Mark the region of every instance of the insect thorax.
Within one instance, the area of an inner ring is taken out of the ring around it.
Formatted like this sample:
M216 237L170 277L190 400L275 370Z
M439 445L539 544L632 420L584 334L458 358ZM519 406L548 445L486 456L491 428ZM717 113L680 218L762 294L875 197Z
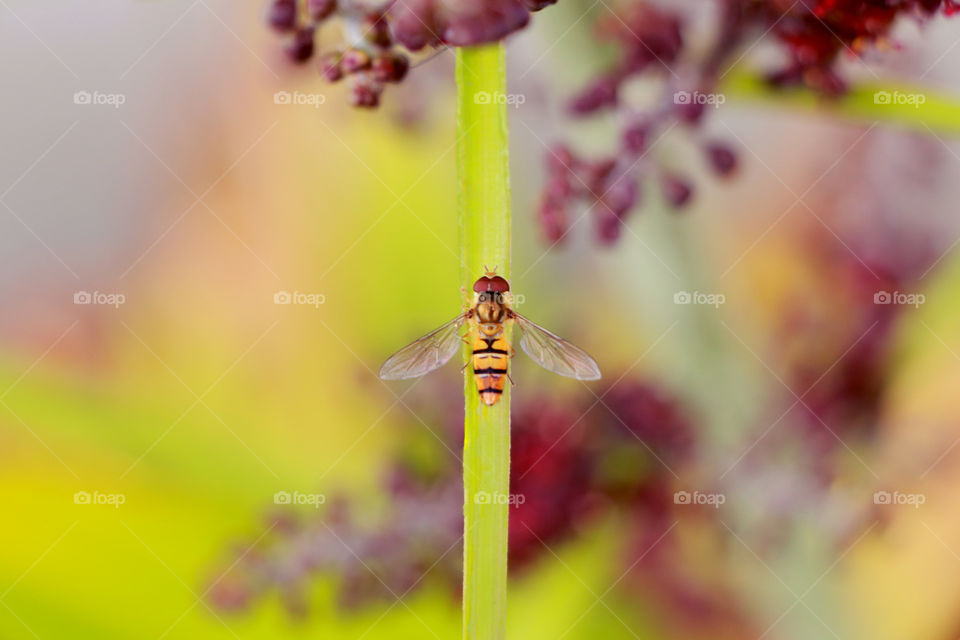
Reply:
M476 313L477 321L482 324L493 323L498 324L502 323L505 315L505 309L504 305L498 302L490 301L479 301L476 306Z

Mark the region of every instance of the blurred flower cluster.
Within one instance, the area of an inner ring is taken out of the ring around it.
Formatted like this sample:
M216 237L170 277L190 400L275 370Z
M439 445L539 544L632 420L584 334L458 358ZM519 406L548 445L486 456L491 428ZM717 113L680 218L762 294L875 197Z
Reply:
M344 78L350 78L350 103L358 107L376 107L386 83L397 83L403 80L410 66L409 58L403 50L416 52L426 47L467 46L497 41L528 24L530 13L551 4L556 0L415 0L369 3L356 0L273 0L268 10L268 21L272 27L287 36L285 51L292 62L303 63L313 57L317 32L335 21L340 24L341 44L321 54L319 61L320 74L328 82L337 82Z
M595 237L602 244L613 244L622 233L624 220L642 201L650 183L657 185L666 204L679 211L693 199L696 188L688 171L647 153L656 141L679 124L702 150L705 165L721 178L735 172L737 156L729 144L706 135L701 125L706 112L725 103L720 83L726 72L753 50L759 40L770 40L780 48L786 61L764 73L774 87L802 85L828 97L842 94L847 86L838 68L842 56L859 56L872 49L893 49L888 34L899 16L926 20L940 12L950 15L960 8L957 0L712 0L713 17L709 47L702 47L692 25L707 12L644 0L625 0L597 13L594 32L599 44L612 44L618 52L614 59L569 100L568 112L577 119L615 111L621 124L619 141L611 151L592 158L577 153L566 145L555 145L546 156L547 176L538 210L538 219L546 241L557 244L564 240L578 211L585 208L593 220ZM385 84L401 82L410 68L408 53L429 47L466 46L497 41L527 25L531 13L552 4L556 0L394 0L371 4L353 0L273 0L268 16L270 25L287 36L286 54L297 63L313 57L317 30L334 21L340 22L341 44L322 53L318 62L321 76L332 83L349 77L351 105L361 107L377 107ZM630 97L631 82L648 78L659 84L656 100L639 102Z
M592 216L597 240L608 245L619 237L625 217L640 203L644 191L640 186L651 180L659 185L663 200L674 209L683 209L695 193L691 178L678 169L646 155L652 144L676 126L683 126L701 148L705 163L719 177L729 176L736 167L735 153L726 143L706 137L700 126L706 112L726 102L720 82L727 71L747 55L761 38L773 40L784 52L787 63L765 74L772 86L803 85L826 96L837 96L847 88L837 66L842 54L860 55L872 47L889 47L887 36L896 18L909 15L924 20L939 11L952 15L959 6L952 0L857 1L849 0L717 0L711 45L700 47L701 36L690 33L696 16L675 7L644 2L623 2L596 20L595 36L602 43L614 43L619 51L615 61L596 76L571 99L567 110L578 119L615 110L622 125L619 144L610 153L589 159L560 144L547 153L547 179L540 202L539 218L544 236L551 243L559 243L569 231L575 208L586 207ZM659 83L658 96L651 105L645 100L642 105L630 97L629 86L637 78L651 78Z
M790 231L792 250L786 258L793 274L770 290L760 275L753 283L755 295L768 301L769 342L760 348L761 357L777 378L758 420L743 436L742 455L724 470L724 489L748 502L756 520L743 528L742 535L759 553L778 554L794 531L828 511L831 515L818 521L818 534L842 549L875 525L880 533L893 516L870 499L872 493L891 481L878 464L886 431L895 428L898 399L902 392L904 329L917 322L918 308L926 302L924 277L929 277L949 248L954 236L943 232L945 217L933 211L918 217L913 207L948 183L950 172L940 168L945 153L935 139L887 131L873 131L850 153L848 169L829 181L809 203L831 226L810 215ZM943 444L931 441L904 458L904 467L926 475ZM905 167L923 167L914 173Z
M710 508L675 504L676 471L692 463L697 455L696 429L680 406L647 383L624 381L604 391L602 403L588 393L577 399L519 398L513 415L509 536L509 568L516 575L550 554L548 548L566 541L616 513L630 525L623 551L623 565L648 574L634 579L657 589L659 599L696 619L736 617L724 589L671 568L677 545L664 539L677 517L697 519L701 526L716 526ZM412 428L382 479L388 502L372 521L364 516L358 499L341 495L316 516L304 517L291 510L274 512L269 517L271 533L252 546L242 545L223 562L230 569L209 592L213 604L227 610L242 610L258 599L279 591L292 614L307 612L306 589L312 580L327 578L334 582L340 607L348 609L384 601L389 603L427 582L443 584L454 597L461 586L462 494L461 463L448 451L462 448L462 414L452 407L448 415L436 417L442 426L443 446L423 428Z

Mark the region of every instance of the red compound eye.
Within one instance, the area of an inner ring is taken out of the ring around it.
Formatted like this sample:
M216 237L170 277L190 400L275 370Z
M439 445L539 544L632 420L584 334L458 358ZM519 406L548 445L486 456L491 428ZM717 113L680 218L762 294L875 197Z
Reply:
M494 292L501 293L510 291L509 283L503 278L499 276L495 276L489 277L485 276L478 279L475 283L473 288L475 292L479 293L484 292Z

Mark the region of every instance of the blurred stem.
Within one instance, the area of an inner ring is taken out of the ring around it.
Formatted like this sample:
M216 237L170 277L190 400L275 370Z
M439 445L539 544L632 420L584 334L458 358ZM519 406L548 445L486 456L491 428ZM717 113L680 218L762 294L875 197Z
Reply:
M828 111L840 116L874 122L879 121L929 134L960 135L960 101L957 97L945 95L921 86L912 87L889 84L860 84L853 86L843 95L836 99L825 98L806 88L780 89L773 88L761 77L750 71L736 69L724 81L722 89L730 98L745 102L754 101L809 110ZM878 91L892 95L896 92L923 97L923 104L906 103L902 104L884 103L876 97Z
M504 45L498 44L458 49L456 63L459 208L461 281L467 293L472 295L472 285L487 266L509 280L511 239L507 107L497 97L506 94ZM471 369L466 367L464 384L465 412L465 434L463 458L464 510L463 638L470 640L502 640L505 634L507 571L507 543L510 439L510 393L508 387L497 405L487 407L481 403ZM469 359L471 345L465 345L464 356Z

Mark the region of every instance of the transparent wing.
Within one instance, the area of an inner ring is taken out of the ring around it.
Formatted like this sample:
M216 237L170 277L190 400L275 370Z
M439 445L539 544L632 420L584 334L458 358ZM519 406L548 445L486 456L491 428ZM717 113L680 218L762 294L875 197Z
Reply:
M522 333L520 344L523 350L536 362L543 367L560 375L581 380L593 380L601 378L601 373L597 364L586 352L513 311L513 316Z
M460 345L459 330L469 314L464 313L406 346L391 356L380 369L379 377L386 380L410 378L421 376L441 366L451 359Z

